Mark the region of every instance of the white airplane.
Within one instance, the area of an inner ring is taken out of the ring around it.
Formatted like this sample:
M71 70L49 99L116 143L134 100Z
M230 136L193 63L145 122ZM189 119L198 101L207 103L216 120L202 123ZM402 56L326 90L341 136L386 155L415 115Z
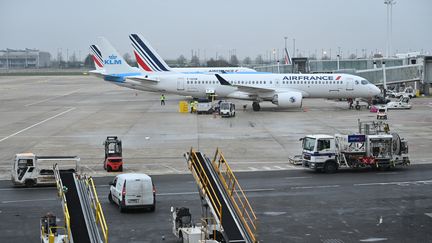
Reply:
M124 75L130 71L129 67L105 39L101 38L101 50L106 75L105 80L117 83L119 85L136 89L166 93L170 93L198 98L215 95L219 98L232 98L253 101L253 111L260 111L259 103L263 101L269 101L281 108L301 107L303 98L342 98L373 97L381 92L377 87L361 77L348 74L295 74L247 73L213 74L205 73L180 73L171 71L157 72L144 72L140 75ZM142 52L148 56L154 55L148 47ZM145 44L145 39L141 38Z
M141 71L148 72L168 72L170 71L186 73L235 73L240 72L244 73L251 72L256 72L256 70L248 68L242 67L202 67L180 68L170 68L167 63L163 60L150 44L139 34L130 34L129 37L131 44L134 49L134 54L136 58L137 63Z

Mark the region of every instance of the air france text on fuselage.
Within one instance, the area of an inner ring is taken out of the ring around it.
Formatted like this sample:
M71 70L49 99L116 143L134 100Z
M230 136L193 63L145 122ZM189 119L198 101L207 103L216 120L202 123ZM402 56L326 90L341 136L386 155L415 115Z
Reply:
M333 77L334 76L308 76L304 75L306 76L284 76L283 80L307 81L321 80L326 81L330 81L334 80Z

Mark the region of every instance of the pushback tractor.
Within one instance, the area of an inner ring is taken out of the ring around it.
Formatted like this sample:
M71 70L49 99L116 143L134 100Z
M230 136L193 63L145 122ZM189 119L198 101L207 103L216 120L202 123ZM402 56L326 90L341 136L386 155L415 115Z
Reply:
M410 164L408 153L408 142L396 133L390 133L388 124L382 121L362 122L359 121L359 133L346 135L342 134L328 135L322 134L308 135L302 138L302 165L307 168L328 173L336 172L340 168L392 168L397 166L408 165Z
M105 141L104 144L105 148L105 152L104 169L109 172L112 171L123 171L123 167L122 148L122 141L116 136L108 136Z

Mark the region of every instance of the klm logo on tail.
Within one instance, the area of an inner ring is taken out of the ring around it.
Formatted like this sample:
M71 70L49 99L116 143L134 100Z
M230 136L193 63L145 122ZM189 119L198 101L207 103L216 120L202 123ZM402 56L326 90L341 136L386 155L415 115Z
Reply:
M110 55L109 58L110 59L105 59L104 62L105 65L117 65L122 64L122 61L120 60L115 59L117 58L117 56L113 54L114 55Z

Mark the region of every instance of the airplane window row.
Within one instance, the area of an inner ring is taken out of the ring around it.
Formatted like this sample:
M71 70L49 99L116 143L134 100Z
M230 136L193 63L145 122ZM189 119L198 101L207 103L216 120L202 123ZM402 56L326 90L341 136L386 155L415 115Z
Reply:
M215 81L187 81L187 84L219 84L219 82Z
M343 84L343 81L282 81L282 84ZM267 84L267 81L232 81L229 83L236 84ZM187 84L219 84L219 82L215 81L187 81ZM365 81L366 82L368 81L362 80L362 84L367 84L363 82ZM272 81L269 81L269 84L272 84Z

